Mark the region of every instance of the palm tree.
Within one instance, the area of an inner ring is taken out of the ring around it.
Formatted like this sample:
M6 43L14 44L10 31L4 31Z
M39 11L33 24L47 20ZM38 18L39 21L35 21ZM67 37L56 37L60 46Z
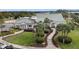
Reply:
M66 24L63 26L64 37L65 36L69 35L68 34L71 30L70 26Z
M66 24L58 24L56 28L57 30L62 32L62 36L67 36L68 34L71 30L70 26Z
M65 42L66 41L70 41L70 37L69 39L67 35L71 32L72 28L71 30L70 25L64 24L60 24L57 26L57 30L62 32L62 36L58 36L61 37L60 41L61 39L64 44Z
M62 33L63 36L63 32L62 29L63 31L63 24L58 24L56 28L58 32L59 30L59 32L62 31Z

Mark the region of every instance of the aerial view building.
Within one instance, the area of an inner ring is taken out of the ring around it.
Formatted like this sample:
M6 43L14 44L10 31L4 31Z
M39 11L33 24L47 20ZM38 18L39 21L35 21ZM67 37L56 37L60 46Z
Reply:
M78 29L79 24L79 20L78 22L79 16L78 18L79 14L78 12L72 13L72 10L68 11L69 10L65 11L67 10L57 10L55 11L37 11L39 12L32 11L34 12L30 11L32 12L24 11L18 11L20 12L15 11L3 12L5 11L1 12L0 13L0 49L17 49L15 48L21 49L34 48L47 49L45 48L52 49L68 49L79 48L78 43L79 45L78 40L79 37L78 36L79 32L78 34L79 27ZM76 37L77 39L74 38Z

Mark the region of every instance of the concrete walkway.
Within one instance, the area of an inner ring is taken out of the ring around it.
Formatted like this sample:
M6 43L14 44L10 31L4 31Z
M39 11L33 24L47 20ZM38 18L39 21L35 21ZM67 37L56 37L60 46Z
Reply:
M46 49L44 48L51 49L57 49L57 48L52 42L52 38L55 34L56 33L56 29L54 28L52 28L53 32L51 33L50 34L47 38L47 41L48 45L47 46L43 48L41 47L36 47L24 46L19 45L10 43L4 40L3 41L1 36L0 38L0 42L6 45L11 45L16 48L25 49L30 49L28 48L35 49Z
M47 42L48 44L46 48L53 49L51 48L55 49L57 48L52 42L52 38L55 34L56 33L56 29L54 28L52 28L53 32L51 33L50 34L47 38Z

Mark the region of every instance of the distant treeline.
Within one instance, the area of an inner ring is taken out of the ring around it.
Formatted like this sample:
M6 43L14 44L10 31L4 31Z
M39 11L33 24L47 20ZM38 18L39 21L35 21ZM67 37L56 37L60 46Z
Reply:
M0 12L0 19L2 19L12 17L15 19L17 19L19 17L30 16L28 17L35 16L35 13L33 12Z
M29 17L37 15L35 14L38 13L47 13L45 12L54 13L61 13L74 12L79 12L79 10L73 10L61 9L57 9L59 10L51 11L39 11L33 12L21 11L10 11L0 12L0 19L2 19L12 17L15 19L19 18L17 17L22 17L29 16Z
M67 12L79 12L79 9L59 9L54 12L58 13Z

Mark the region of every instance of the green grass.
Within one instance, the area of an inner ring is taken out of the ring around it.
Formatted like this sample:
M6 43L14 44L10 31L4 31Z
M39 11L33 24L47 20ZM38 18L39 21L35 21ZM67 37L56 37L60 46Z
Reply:
M6 38L6 42L7 41L11 43L22 45L26 46L33 45L35 42L34 37L34 33L32 32L24 32L15 36L13 36Z
M73 22L69 19L65 19L64 25L65 24Z
M67 49L79 49L79 28L76 28L76 29L72 31L67 35L72 38L72 43L70 44L65 44L59 43L60 48ZM71 20L65 20L64 24L65 22L65 24L70 23L71 23ZM55 40L58 36L62 35L60 31L57 36L56 35Z
M67 22L68 21L64 20L64 24L67 24Z
M60 47L63 48L67 49L65 48L70 49L78 49L79 47L79 29L75 29L77 30L72 31L67 35L72 38L72 43L70 44L64 44L60 43Z

